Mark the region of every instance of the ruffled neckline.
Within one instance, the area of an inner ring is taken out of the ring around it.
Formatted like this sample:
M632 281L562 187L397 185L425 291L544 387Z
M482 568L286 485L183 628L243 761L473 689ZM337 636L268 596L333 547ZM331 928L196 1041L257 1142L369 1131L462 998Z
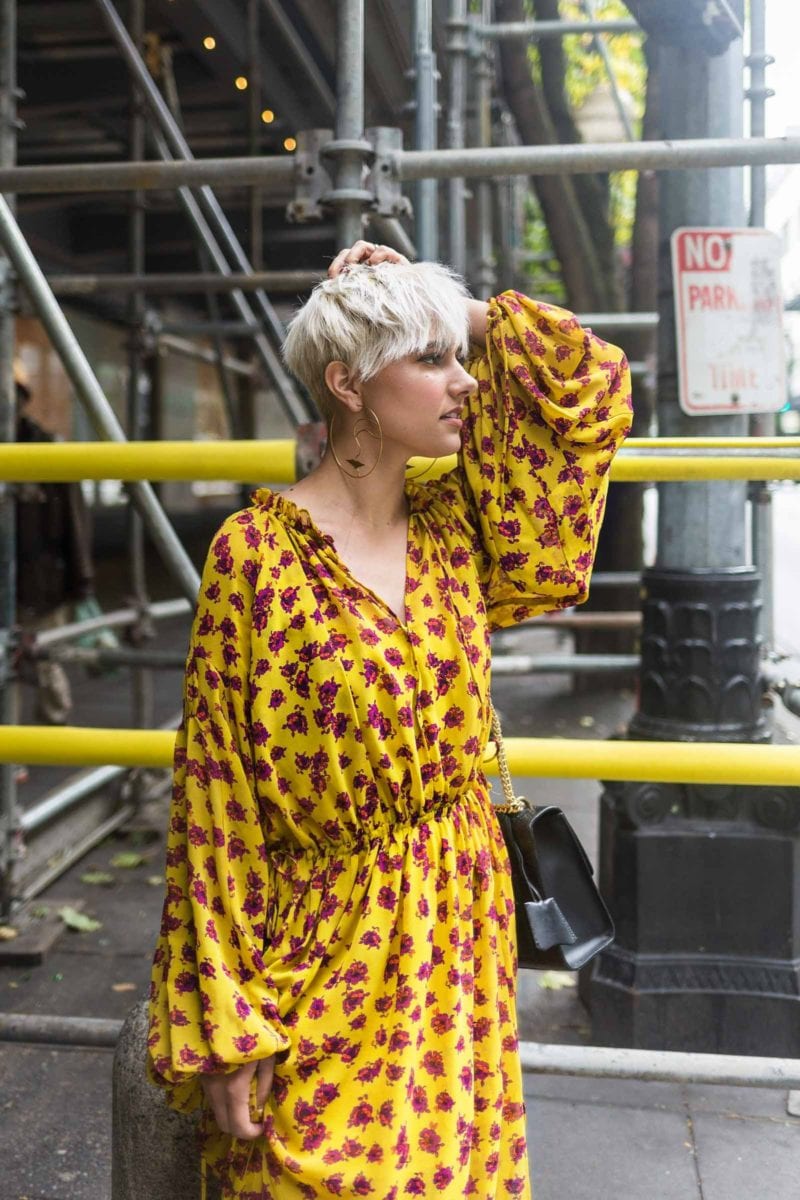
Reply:
M323 532L316 524L307 509L301 507L285 494L268 488L260 488L252 494L252 501L262 508L273 513L286 524L290 524L304 533L314 542L335 549L334 540L332 536Z

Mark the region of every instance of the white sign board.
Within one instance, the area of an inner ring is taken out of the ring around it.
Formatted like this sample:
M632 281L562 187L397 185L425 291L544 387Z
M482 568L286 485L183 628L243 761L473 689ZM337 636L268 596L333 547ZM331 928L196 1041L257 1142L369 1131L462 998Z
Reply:
M786 402L785 347L782 324L783 302L780 281L780 238L763 229L680 228L671 235L678 360L679 400L682 411L692 415L777 412Z

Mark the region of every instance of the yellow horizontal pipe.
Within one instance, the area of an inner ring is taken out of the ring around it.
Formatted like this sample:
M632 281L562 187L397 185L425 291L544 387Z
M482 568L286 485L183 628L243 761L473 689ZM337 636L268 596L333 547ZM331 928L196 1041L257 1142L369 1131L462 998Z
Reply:
M64 726L1 726L0 731L0 761L38 765L88 766L111 765L160 768L171 766L175 736L173 731L131 729L116 729Z
M624 444L625 449L638 451L685 450L742 450L761 451L771 449L793 450L800 451L800 437L674 437L628 438Z
M515 775L616 780L784 786L800 786L800 746L703 743L583 740L563 738L510 738L505 741L510 768ZM80 766L115 765L134 767L170 767L175 736L173 732L75 727L8 726L0 728L0 762ZM495 764L487 760L487 769L494 774Z
M770 457L714 457L710 456L684 457L672 457L665 455L652 455L637 457L618 456L611 467L611 480L616 483L650 481L673 481L678 482L724 480L800 480L800 455L796 458Z
M51 482L85 480L119 479L128 481L211 480L291 482L294 478L295 441L291 439L253 441L155 441L131 443L103 442L31 443L0 446L0 479L7 481Z
M250 441L169 441L126 443L91 442L12 444L0 446L0 480L44 482L111 479L164 481L225 480L247 482L291 483L294 479L295 442L290 439ZM652 481L800 479L800 447L797 458L775 457L675 457L655 454L639 458L620 455L612 466L612 479L617 482ZM718 443L720 447L737 448L732 443L749 445L747 439L670 439L669 448L701 448L694 443ZM658 439L634 439L626 445L631 450L662 446ZM454 464L455 457L438 460L432 474L440 475ZM411 463L410 473L418 475L422 459ZM787 439L780 445L791 449L799 439Z
M800 785L800 746L706 743L520 738L511 738L506 741L507 756L512 773L547 777L586 778L658 782L787 786Z

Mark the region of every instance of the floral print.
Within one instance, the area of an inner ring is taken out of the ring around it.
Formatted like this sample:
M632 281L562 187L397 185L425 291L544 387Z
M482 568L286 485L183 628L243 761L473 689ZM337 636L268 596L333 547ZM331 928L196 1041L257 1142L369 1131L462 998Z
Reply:
M307 513L278 492L257 491L253 506L228 518L211 546L199 597L186 673L184 722L177 738L164 913L151 984L150 1074L187 1111L201 1102L198 1075L278 1054L273 1089L263 1115L263 1138L247 1143L220 1132L207 1111L202 1120L203 1154L229 1196L247 1200L346 1197L530 1197L522 1084L517 1052L513 910L508 861L481 767L489 729L490 630L585 600L612 456L630 426L629 382L624 355L582 328L571 314L508 292L490 303L487 351L470 365L480 387L470 399L458 467L434 483L410 483L405 621L351 575Z

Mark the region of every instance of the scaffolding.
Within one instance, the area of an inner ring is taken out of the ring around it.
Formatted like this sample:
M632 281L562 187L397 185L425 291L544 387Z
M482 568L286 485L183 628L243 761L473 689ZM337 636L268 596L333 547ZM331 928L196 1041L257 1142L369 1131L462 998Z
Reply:
M147 410L132 403L130 444L56 298L110 292L130 297L130 323L144 324L144 296L226 293L238 319L227 327L211 305L207 322L193 331L246 334L283 410L297 427L316 421L316 409L287 376L278 353L283 329L269 295L308 289L322 274L316 271L269 271L246 254L212 188L251 187L254 213L267 197L289 204L293 219L308 222L333 214L338 244L350 244L368 228L406 253L427 258L438 254L438 187L446 181L449 216L447 255L458 271L469 266L478 286L491 286L491 180L516 176L748 166L752 169L752 220L763 223L765 165L800 162L800 137L764 138L763 3L752 3L752 137L590 145L491 146L492 48L503 38L545 39L578 32L604 37L639 29L634 21L544 22L494 26L485 1L480 16L468 15L466 0L450 0L447 28L446 147L436 147L437 72L430 0L412 0L414 148L404 149L398 128L365 128L364 0L338 0L336 96L308 60L307 76L335 119L333 129L299 130L296 158L234 157L195 159L175 113L154 81L142 55L143 3L133 0L127 29L111 0L96 0L97 9L131 76L131 161L33 166L15 165L14 0L0 0L0 192L0 246L48 334L99 441L55 446L0 446L0 481L121 478L140 520L174 578L181 597L160 609L148 600L140 532L131 540L136 607L101 619L106 626L186 612L198 589L198 577L151 487L153 480L212 479L289 481L296 475L298 450L295 440L200 445L146 440ZM9 488L0 499L0 625L4 626L0 758L0 908L7 917L21 898L14 891L14 845L132 767L166 767L171 759L172 733L152 730L152 703L144 673L176 661L151 651L107 651L105 661L136 665L135 730L65 730L13 727L9 702L14 648L13 507ZM589 778L675 780L796 786L800 783L800 750L794 747L668 743L583 743L578 764L567 740L509 739L511 767L529 773ZM44 276L19 227L11 196L132 192L130 266L127 274ZM768 421L749 439L632 441L614 464L614 481L736 479L754 481L800 478L799 440L776 439ZM797 1066L747 1060L748 1065L629 1057L618 1051L559 1054L569 1048L522 1047L528 1070L800 1087ZM145 272L140 197L157 189L176 189L200 247L201 268L195 274ZM22 760L94 767L20 817L9 763ZM0 359L4 443L13 442L12 355L12 281L6 260L0 259ZM0 1026L0 1036L59 1042L89 1037L108 1045L119 1031L114 1023L32 1029L22 1019ZM657 314L597 313L585 318L602 328L654 331ZM86 623L38 638L33 653L70 654L70 639L93 628ZM772 570L768 512L763 489L758 492L757 561ZM145 393L143 354L135 350L130 357L130 395ZM476 180L474 244L468 248L466 180ZM229 389L231 364L218 337L214 355L223 390ZM467 77L471 67L476 75L471 145L467 145ZM130 815L125 805L96 834L98 838ZM408 225L408 185L414 185L414 224ZM159 160L144 159L148 137ZM295 35L295 53L306 53Z
M96 0L97 11L131 77L131 161L18 167L13 160L14 0L3 0L6 133L0 164L0 190L13 194L132 191L130 275L44 277L6 199L0 197L0 244L48 334L101 443L60 446L55 460L42 445L0 449L0 475L6 479L125 479L135 510L187 601L195 596L199 578L151 490L154 479L250 479L260 475L278 483L294 477L298 448L291 442L213 444L207 447L141 441L148 417L135 402L146 389L142 354L133 338L129 384L132 430L140 445L130 445L55 297L92 295L105 290L129 296L130 320L140 326L145 317L144 296L199 292L228 294L239 321L224 323L213 308L208 323L194 322L186 332L217 334L215 361L231 408L229 376L234 366L219 341L223 333L247 334L281 405L294 423L303 425L317 415L283 370L277 348L283 331L268 294L312 286L319 273L255 271L212 189L217 184L249 186L261 203L267 195L286 201L295 219L312 220L333 212L339 244L348 244L362 233L365 221L377 222L385 238L407 250L416 250L402 223L410 211L403 186L415 185L415 247L425 257L437 250L437 181L448 181L451 216L448 249L452 262L463 269L466 260L465 181L476 179L478 216L472 271L479 283L491 284L490 178L515 175L750 165L753 173L753 220L763 219L763 164L800 161L800 138L764 138L763 5L754 5L750 96L754 114L750 138L560 146L491 146L491 48L504 38L543 39L584 32L598 39L639 29L633 21L596 21L589 6L586 21L494 25L487 2L476 17L462 0L451 0L447 25L447 147L435 146L438 71L433 49L431 4L423 0L412 3L411 47L414 126L414 148L403 150L398 129L364 128L364 7L360 0L340 0L337 9L337 90L334 98L308 60L303 68L335 119L334 130L299 131L297 157L196 159L179 125L173 79L163 95L143 59L143 0L131 4L128 29L111 0ZM762 438L716 448L631 443L614 466L614 480L771 479L797 477L796 445ZM141 198L150 189L175 188L199 243L204 269L195 274L147 275L144 270ZM139 662L137 726L151 725L145 671L175 660L151 652L105 652L107 662ZM598 313L584 318L602 328L654 330L657 314ZM148 611L141 531L132 536L132 570L139 612ZM563 669L631 669L632 656L619 656L614 664L585 656L581 665L566 657ZM476 66L474 145L466 146L469 64ZM758 505L757 552L767 553L769 524L763 503ZM11 795L3 804L3 826L8 844L14 801ZM167 322L156 334L168 340L181 330ZM141 154L149 137L158 161L145 161ZM608 56L602 61L616 86Z
M800 138L764 139L764 86L763 5L754 5L750 97L753 107L752 138L559 146L490 146L491 47L506 37L533 40L583 33L598 38L638 30L635 21L596 21L589 6L586 21L492 25L486 2L477 18L462 0L452 0L448 22L447 148L435 147L436 63L431 34L433 9L427 0L412 3L411 46L415 148L403 150L396 130L364 128L364 8L360 0L340 0L337 9L337 93L328 92L306 54L303 70L336 118L334 131L299 132L298 159L257 157L196 160L180 128L175 109L160 91L142 56L144 18L141 0L131 5L128 30L111 0L96 0L98 13L132 77L131 162L21 167L14 164L14 2L4 0L4 101L7 110L0 170L0 188L12 194L133 190L135 198L153 188L176 188L211 271L160 278L144 274L141 210L132 214L131 272L128 276L83 276L46 280L20 231L10 204L0 197L0 243L41 320L104 447L71 446L78 478L93 478L93 454L104 456L106 475L127 479L132 501L187 600L195 595L198 579L149 485L167 463L171 478L183 477L181 447L143 445L149 475L130 473L124 435L55 297L91 294L106 288L130 295L132 322L144 320L143 295L196 291L228 293L241 322L234 330L247 333L285 411L299 425L317 416L282 369L276 347L283 330L266 292L310 286L316 273L254 271L212 189L215 183L248 185L260 199L273 194L292 202L294 216L308 219L334 212L339 243L348 244L361 234L366 219L382 222L383 234L408 250L410 240L400 221L409 212L402 185L415 183L415 233L423 256L436 254L437 180L449 180L452 217L448 250L456 267L466 262L465 180L479 180L475 275L489 282L488 178L500 176L636 169L679 170L696 166L750 165L753 169L753 219L763 218L763 164L800 161ZM649 448L646 469L648 479L736 478L767 481L781 471L790 478L797 464L727 449L725 457L697 462L661 453L663 445ZM214 461L214 477L253 477L245 445L213 446L209 455ZM259 445L260 470L276 482L290 478L294 449L287 444ZM468 63L477 66L477 145L465 147ZM589 319L618 328L654 328L654 314L591 314ZM26 478L48 478L40 447L25 447ZM643 478L632 448L615 466L616 480ZM142 353L131 353L129 393L134 398L142 394ZM140 534L133 538L138 599L146 607ZM189 473L205 478L204 455L194 446ZM228 389L228 364L218 342L216 358L223 387ZM762 554L769 536L762 503L758 545ZM160 161L144 161L141 153L149 136ZM218 316L205 327L196 323L194 332L225 330ZM140 438L144 419L134 406L132 424ZM8 467L13 472L14 448L8 447ZM292 50L302 56L302 45L295 37ZM616 86L608 56L603 62ZM781 455L793 452L784 442Z

